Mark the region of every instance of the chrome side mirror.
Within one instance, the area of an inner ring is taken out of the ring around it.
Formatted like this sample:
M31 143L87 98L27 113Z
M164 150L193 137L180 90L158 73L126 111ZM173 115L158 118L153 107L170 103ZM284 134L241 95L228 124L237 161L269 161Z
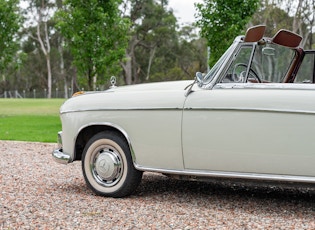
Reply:
M202 85L203 83L204 77L203 73L199 72L196 72L196 80L198 84L198 85Z

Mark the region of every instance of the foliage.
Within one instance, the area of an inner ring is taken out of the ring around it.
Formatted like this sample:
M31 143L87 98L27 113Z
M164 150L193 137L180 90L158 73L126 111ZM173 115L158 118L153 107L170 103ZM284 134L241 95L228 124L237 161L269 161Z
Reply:
M254 15L251 21L251 24L254 25L262 24L266 25L266 27L265 36L269 36L270 37L274 36L276 32L280 29L285 28L289 29L292 26L293 18L289 17L289 15L282 9L278 7L274 4L273 3L269 4L268 2L264 2L258 10Z
M79 75L86 77L88 89L92 89L96 86L93 84L93 78L102 76L117 73L119 64L124 54L127 43L128 20L124 19L119 16L118 6L121 1L117 0L91 0L87 1L77 0L66 0L64 9L60 9L56 16L58 23L58 27L65 38L70 49L74 59L73 63L77 68Z
M196 5L198 11L197 16L201 18L197 21L197 25L201 28L201 33L202 37L206 38L211 51L210 61L210 65L214 64L224 52L232 42L235 37L241 33L248 22L257 9L259 5L259 0L205 0L204 3L200 3Z
M15 96L15 89L23 96L33 97L33 92L37 92L35 97L47 95L48 75L47 56L51 62L52 96L56 95L68 97L74 92L81 89L88 90L94 88L100 90L106 89L109 82L106 78L112 75L118 76L118 85L157 81L188 79L192 79L197 71L205 72L207 68L207 46L211 46L211 65L221 55L236 36L243 33L243 29L252 25L267 24L266 36L272 36L281 28L292 30L304 37L302 44L306 50L314 47L315 43L314 22L314 14L315 0L227 0L205 0L198 8L199 21L197 26L203 26L201 31L204 38L200 38L199 31L195 24L179 26L177 20L169 6L167 0L121 0L115 1L87 0L30 0L21 2L34 7L25 9L25 23L19 25L19 36L6 37L6 28L16 32L18 28L14 26L1 28L0 44L1 60L7 59L6 64L1 63L0 96ZM1 26L6 25L8 20L17 16L12 12L18 12L17 0L0 0ZM42 8L42 23L40 27L40 34L44 39L46 23L50 47L49 57L44 54L37 36L39 12ZM257 1L262 4L246 26L247 19L255 9ZM15 44L10 49L5 48L1 44ZM15 10L5 10L11 5ZM56 30L56 18L59 23ZM17 51L17 42L21 45ZM57 8L59 12L55 15Z
M122 65L124 72L124 77L127 84L139 83L145 81L149 81L152 72L155 72L156 63L159 62L165 65L158 65L164 69L169 65L173 65L175 60L167 57L170 49L171 51L177 42L176 33L176 20L172 12L167 9L165 0L159 2L155 0L140 1L136 0L130 0L130 6L131 8L130 13L125 15L131 22L131 28L129 31L130 38L129 45L127 49L125 61ZM162 50L163 54L159 55ZM125 7L128 7L126 3Z
M266 31L266 36L272 36L280 29L284 28L292 31L301 35L303 39L301 46L307 49L311 49L314 43L314 39L315 13L315 0L263 0L260 8L255 14L252 19L252 24L264 24L267 26Z
M130 8L130 12L126 13L125 17L129 18L132 24L129 31L130 37L129 44L126 53L126 57L122 65L124 70L123 75L126 84L132 84L144 82L187 79L192 79L197 71L204 71L206 68L206 60L202 57L206 57L205 46L203 42L199 38L194 31L195 25L188 25L178 29L177 21L172 10L168 8L166 0L159 1L155 0L142 1L132 0L127 0L125 6L126 8ZM129 1L130 5L127 4Z
M126 72L120 67L129 62L132 69L132 81L127 84L155 81L186 79L192 79L197 71L206 71L206 49L204 40L200 39L193 24L179 28L172 10L167 7L167 1L159 1L155 0L145 1L126 0L127 4L132 2L138 5L129 5L126 14L120 17L125 21L131 20L132 23L122 38L130 38L128 46L120 51L127 55L120 63L124 64L101 65L101 71L95 75L98 80L92 84L98 91L108 88L108 82L103 78L113 75L118 75L118 85L126 84ZM40 43L36 41L37 35L37 26L36 22L37 14L36 7L31 10L27 9L27 19L23 29L20 34L21 47L17 57L19 66L17 70L8 65L3 75L8 76L6 82L0 80L0 98L6 92L11 91L11 96L16 89L22 95L32 95L34 91L43 93L39 95L46 95L48 82L47 77L48 71L45 55L42 51ZM70 6L67 2L57 1L59 2L49 1L50 13L45 19L49 36L50 51L49 56L51 64L52 86L52 98L59 92L69 92L69 94L63 93L58 94L67 97L77 90L88 90L88 77L75 67L73 51L73 46L68 42L72 41L70 32L76 28L69 27L69 39L64 39L62 34L56 28L56 20L62 19L60 15L70 15ZM77 60L87 64L87 59L83 59L78 53ZM82 50L89 52L83 40ZM29 2L37 3L48 0L33 0ZM42 24L40 34L44 35L44 27ZM58 7L58 14L52 17ZM103 54L107 55L106 50L102 49ZM131 6L135 7L132 11ZM119 9L122 10L122 4Z
M17 33L20 27L21 19L19 15L18 0L0 0L0 57L0 71L3 71L6 67L14 58L18 49L18 42L16 38Z

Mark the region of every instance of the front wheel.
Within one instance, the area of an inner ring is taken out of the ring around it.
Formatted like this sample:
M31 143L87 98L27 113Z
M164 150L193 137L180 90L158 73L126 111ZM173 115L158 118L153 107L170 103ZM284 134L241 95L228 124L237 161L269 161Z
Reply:
M126 141L120 134L111 131L109 132L101 132L92 137L88 142L83 151L82 164L83 175L87 185L92 191L98 195L114 197L123 197L131 194L136 189L140 182L142 177L142 172L135 169L132 160L130 150Z

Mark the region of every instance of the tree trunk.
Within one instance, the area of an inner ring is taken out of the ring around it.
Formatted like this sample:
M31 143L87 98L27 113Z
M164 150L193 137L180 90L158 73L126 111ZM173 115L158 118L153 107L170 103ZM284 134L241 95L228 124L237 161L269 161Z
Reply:
M130 55L129 55L126 50L126 62L124 65L123 63L121 64L124 70L125 74L125 82L127 85L131 85L132 81L132 68L131 59Z
M136 82L137 78L136 64L135 55L135 48L139 42L138 38L132 37L130 43L130 51L126 50L126 63L121 63L125 73L125 83L128 85L134 84Z
M64 81L64 98L68 98L68 84L67 79L65 75L64 61L63 50L63 38L61 37L59 37L59 42L58 49L60 60L60 73L61 77Z
M46 59L47 67L47 98L51 98L51 94L52 76L51 72L50 53L50 44L48 32L47 23L42 20L43 14L42 16L42 11L43 11L45 7L44 3L41 7L37 9L38 16L37 27L37 37L38 41L40 44L42 51L44 54ZM44 28L44 42L41 36L40 29L40 27L43 22Z
M153 59L155 55L156 50L156 46L154 46L154 48L150 50L150 54L148 66L146 80L149 80L150 76L151 64L152 66Z
M48 76L46 77L48 78L47 81L47 98L51 98L52 89L51 85L52 87L52 83L51 68L50 55L49 53L46 57L47 67Z

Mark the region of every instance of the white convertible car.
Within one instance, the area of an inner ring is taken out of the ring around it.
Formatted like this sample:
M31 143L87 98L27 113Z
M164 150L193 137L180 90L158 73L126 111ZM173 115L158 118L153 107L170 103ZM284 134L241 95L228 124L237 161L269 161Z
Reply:
M87 185L98 195L117 197L127 196L134 191L140 182L144 171L158 172L172 177L196 180L210 178L240 179L247 181L287 182L315 186L315 87L314 83L315 75L315 51L305 51L300 46L301 36L286 30L281 30L272 38L264 37L265 26L256 26L249 29L245 36L239 36L211 70L206 74L197 73L195 81L182 81L142 84L130 86L114 87L102 92L85 92L71 98L62 105L60 112L62 131L58 133L59 148L53 151L53 157L57 162L66 164L81 159L83 174Z

